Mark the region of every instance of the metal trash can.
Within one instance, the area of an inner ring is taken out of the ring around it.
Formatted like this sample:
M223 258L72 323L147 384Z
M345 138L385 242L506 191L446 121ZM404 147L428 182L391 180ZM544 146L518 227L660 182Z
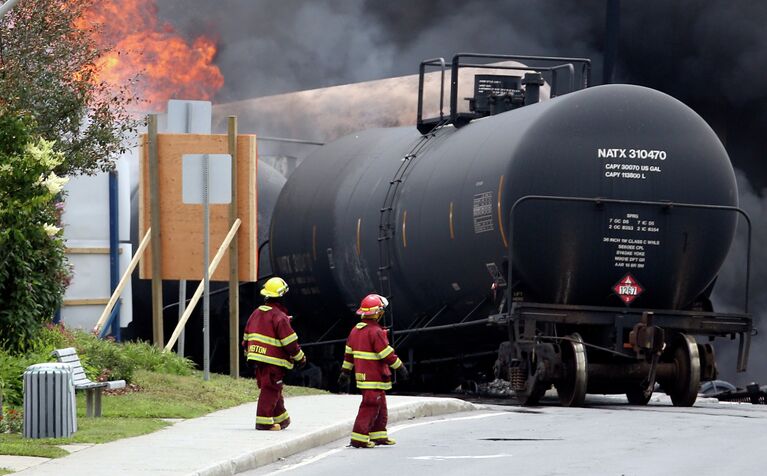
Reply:
M75 391L72 370L70 364L56 363L45 363L29 366L23 374L24 404L24 414L23 437L28 438L59 438L71 436L77 429Z

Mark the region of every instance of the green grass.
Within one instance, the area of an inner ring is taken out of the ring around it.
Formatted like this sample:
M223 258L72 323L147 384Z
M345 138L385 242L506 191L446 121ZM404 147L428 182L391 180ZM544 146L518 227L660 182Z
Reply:
M145 389L145 391L103 400L103 414L108 415L146 418L151 417L194 418L216 410L254 401L258 398L258 391L254 381L249 379L234 380L227 376L212 374L208 382L203 381L201 372L196 372L191 376L168 375L143 371L137 371L134 377L134 383Z
M14 472L10 470L5 468L0 468L0 476L10 474Z
M191 418L198 417L217 410L231 407L257 400L259 392L253 379L233 379L228 376L212 373L208 382L203 381L201 372L196 371L190 376L171 375L145 371L136 371L133 381L145 391L114 397L105 397L102 401L102 412L104 416L114 416L148 418ZM300 387L285 387L285 397L323 393L327 392L315 389ZM82 404L78 403L78 408L85 409L84 400Z
M66 456L68 452L54 445L59 444L65 444L69 443L68 439L25 439L19 434L4 434L0 436L0 453L4 455L27 456L33 456L55 458Z
M89 418L78 416L78 431L68 438L25 439L19 434L6 434L0 435L0 454L24 456L35 456L53 458L65 456L69 453L57 446L60 445L90 443L102 443L153 432L170 424L158 419L113 417Z
M256 401L258 397L258 390L253 379L233 379L225 375L213 374L208 382L203 381L201 372L195 371L191 376L170 375L137 369L133 377L133 383L141 387L143 391L117 395L103 395L102 400L102 418L85 418L86 407L84 394L77 392L78 431L70 438L48 439L24 439L18 434L0 434L0 454L9 455L37 456L55 458L69 454L56 446L77 443L102 443L153 432L170 424L159 418L195 418L217 410ZM326 393L320 390L301 387L285 387L284 396L294 396Z

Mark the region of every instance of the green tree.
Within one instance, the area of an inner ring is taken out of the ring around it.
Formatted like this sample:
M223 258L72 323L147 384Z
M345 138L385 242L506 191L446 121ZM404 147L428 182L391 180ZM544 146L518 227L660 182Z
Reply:
M99 46L99 25L90 23L89 11L99 0L23 0L0 19L0 348L22 353L32 345L43 323L49 322L60 303L70 275L59 227L62 202L61 188L65 180L59 176L108 170L128 145L125 140L137 127L127 108L136 100L129 92L130 84L118 88L99 80L99 62L109 51Z
M0 20L0 103L8 113L31 112L34 117L34 134L54 143L56 150L64 154L64 159L55 171L60 175L87 173L113 168L113 160L127 148L125 137L135 131L137 124L128 111L136 99L130 92L131 84L116 87L98 79L98 60L109 51L99 46L98 37L100 25L88 23L87 13L97 0L23 0Z
M35 140L30 132L35 129L32 119L17 113L10 113L0 108L0 347L15 352L25 351L30 346L44 323L49 321L60 304L69 275L60 230L61 190L66 181L53 172L64 160L63 154L54 150L53 143L42 139Z

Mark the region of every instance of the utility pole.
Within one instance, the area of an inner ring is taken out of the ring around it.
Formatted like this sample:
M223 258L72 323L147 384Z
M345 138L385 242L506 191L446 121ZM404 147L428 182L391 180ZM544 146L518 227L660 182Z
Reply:
M12 9L19 0L8 0L0 6L0 18L1 18Z
M240 356L239 335L240 331L239 324L239 250L237 240L233 240L229 249L230 264L229 287L229 326L230 348L230 376L236 379L239 375L239 362ZM231 200L229 210L229 226L231 227L238 218L237 167L237 116L229 116L228 121L228 151L231 156Z
M148 144L149 184L150 202L152 254L151 258L152 286L152 304L153 342L156 347L163 348L164 341L162 277L162 253L160 207L159 172L158 127L157 114L149 114L148 119Z

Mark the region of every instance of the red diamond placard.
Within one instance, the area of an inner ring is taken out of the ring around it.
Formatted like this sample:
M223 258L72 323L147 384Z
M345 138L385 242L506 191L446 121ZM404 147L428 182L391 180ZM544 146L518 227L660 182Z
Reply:
M644 292L644 288L640 285L630 273L628 273L611 289L618 295L625 304L629 304Z

